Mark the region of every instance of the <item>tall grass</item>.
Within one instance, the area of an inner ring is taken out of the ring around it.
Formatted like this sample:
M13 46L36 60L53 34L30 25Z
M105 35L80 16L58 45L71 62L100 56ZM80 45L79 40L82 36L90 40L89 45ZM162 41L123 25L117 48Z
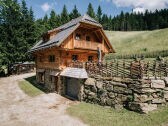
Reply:
M159 51L147 52L146 53L144 52L140 53L136 53L136 52L133 54L114 54L106 56L106 60L107 60L116 59L114 58L119 59L133 59L134 57L141 58L141 57L148 58L155 58L159 56L163 57L167 57L168 55L168 50L163 50Z
M106 33L112 44L115 50L117 55L121 55L128 54L126 55L141 54L148 54L152 55L153 51L154 52L158 53L164 50L168 50L168 29L160 29L162 30L146 31L142 31L124 32L110 31L106 31Z

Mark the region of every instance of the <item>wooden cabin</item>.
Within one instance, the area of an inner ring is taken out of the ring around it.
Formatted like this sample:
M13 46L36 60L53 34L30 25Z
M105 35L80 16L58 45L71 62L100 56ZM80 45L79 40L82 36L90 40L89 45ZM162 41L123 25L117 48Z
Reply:
M86 14L84 15L72 20L69 22L42 35L42 39L29 51L34 55L36 64L36 73L37 82L44 84L48 89L53 90L60 92L61 88L60 84L57 83L62 83L60 78L59 80L59 78L60 72L64 70L73 61L85 62L90 61L97 61L101 62L105 54L109 53L113 53L115 52L110 42L104 32L101 24L100 24Z

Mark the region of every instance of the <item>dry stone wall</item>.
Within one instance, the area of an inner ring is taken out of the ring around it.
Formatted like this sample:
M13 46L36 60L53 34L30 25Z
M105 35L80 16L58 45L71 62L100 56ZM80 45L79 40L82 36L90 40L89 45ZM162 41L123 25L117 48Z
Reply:
M162 79L164 80L146 79L135 79L123 78L125 79L117 78L104 78L100 76L95 76L97 77L92 77L87 79L84 83L83 92L83 100L90 103L98 104L104 106L109 106L113 107L117 109L120 109L124 107L128 108L128 109L142 113L147 113L150 111L157 109L157 107L161 105L165 105L168 101L168 78Z
M53 72L60 72L58 70L46 69L45 68L44 77L44 84L46 89L50 92L55 92L55 91L58 93L62 92L61 91L61 82L62 84L60 76L58 76L58 79L56 83L56 77L50 74ZM56 90L56 85L57 86L57 92Z

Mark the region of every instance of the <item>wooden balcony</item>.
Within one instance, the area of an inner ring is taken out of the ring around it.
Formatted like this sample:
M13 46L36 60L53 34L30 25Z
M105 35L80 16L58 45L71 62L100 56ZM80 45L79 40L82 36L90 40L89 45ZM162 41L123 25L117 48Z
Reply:
M82 40L74 40L74 48L87 49L93 50L97 50L98 46L101 50L101 43L97 42L90 41Z

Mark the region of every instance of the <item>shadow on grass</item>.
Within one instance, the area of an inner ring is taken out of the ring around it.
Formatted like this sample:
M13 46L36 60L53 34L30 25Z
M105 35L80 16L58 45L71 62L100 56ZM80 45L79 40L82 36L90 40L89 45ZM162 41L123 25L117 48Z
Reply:
M27 81L34 86L40 90L45 93L49 93L49 91L45 88L44 84L40 84L36 82L36 76L32 76L32 77L25 78L26 82Z

